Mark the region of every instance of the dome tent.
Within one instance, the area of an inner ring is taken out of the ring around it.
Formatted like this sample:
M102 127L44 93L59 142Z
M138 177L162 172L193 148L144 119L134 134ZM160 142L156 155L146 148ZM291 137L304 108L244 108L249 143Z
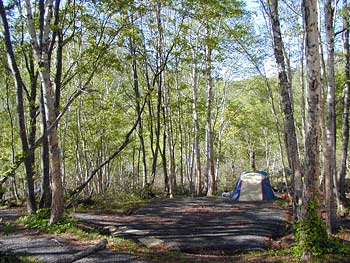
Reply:
M256 171L254 172L243 172L237 181L231 196L233 200L246 201L272 200L277 199L274 193L268 178L268 173L264 171Z

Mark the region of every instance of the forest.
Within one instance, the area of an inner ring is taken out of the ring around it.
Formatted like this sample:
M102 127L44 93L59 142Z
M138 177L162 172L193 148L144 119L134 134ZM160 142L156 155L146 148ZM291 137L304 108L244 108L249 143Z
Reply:
M49 224L54 225L64 217L64 212L81 200L127 200L158 197L165 198L219 196L225 190L231 191L240 173L249 170L268 171L273 188L284 195L292 207L294 224L299 227L304 260L312 257L318 244L310 240L321 231L326 240L339 229L338 218L349 213L349 186L348 167L350 62L349 51L349 1L315 0L292 1L288 0L148 0L65 0L0 0L0 68L0 200L2 205L24 204L28 214L33 215L45 207L50 209Z

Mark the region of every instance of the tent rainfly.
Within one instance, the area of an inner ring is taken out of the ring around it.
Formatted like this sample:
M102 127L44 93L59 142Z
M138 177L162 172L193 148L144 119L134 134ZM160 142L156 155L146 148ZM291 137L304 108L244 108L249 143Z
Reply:
M232 193L232 200L247 201L271 200L276 199L268 177L268 173L264 171L257 171L253 172L243 172L240 176L236 183L235 187Z

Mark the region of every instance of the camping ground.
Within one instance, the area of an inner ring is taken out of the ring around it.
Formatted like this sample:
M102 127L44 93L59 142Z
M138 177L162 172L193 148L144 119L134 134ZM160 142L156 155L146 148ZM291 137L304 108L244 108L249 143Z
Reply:
M291 217L291 210L287 203L282 200L263 202L238 202L225 198L180 198L178 199L155 199L131 209L126 210L85 208L80 211L71 211L70 216L76 219L75 224L86 236L76 231L58 235L45 233L28 229L22 225L18 225L14 220L23 213L24 209L1 209L1 234L0 238L1 250L7 249L16 254L34 258L40 262L58 262L68 256L86 248L104 238L108 239L109 244L107 249L96 253L77 262L187 262L294 262L293 257L287 252L278 252L282 248L288 247L292 242L290 221ZM349 218L343 222L343 238L349 240ZM335 261L329 260L325 262L349 262L338 257Z

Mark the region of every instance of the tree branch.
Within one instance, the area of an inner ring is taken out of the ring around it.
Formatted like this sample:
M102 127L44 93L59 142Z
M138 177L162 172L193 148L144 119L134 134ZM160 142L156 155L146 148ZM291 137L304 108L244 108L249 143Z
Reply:
M79 252L72 255L70 255L61 259L59 259L54 263L71 263L88 256L91 254L95 253L106 248L108 241L105 239L104 239L95 245Z

